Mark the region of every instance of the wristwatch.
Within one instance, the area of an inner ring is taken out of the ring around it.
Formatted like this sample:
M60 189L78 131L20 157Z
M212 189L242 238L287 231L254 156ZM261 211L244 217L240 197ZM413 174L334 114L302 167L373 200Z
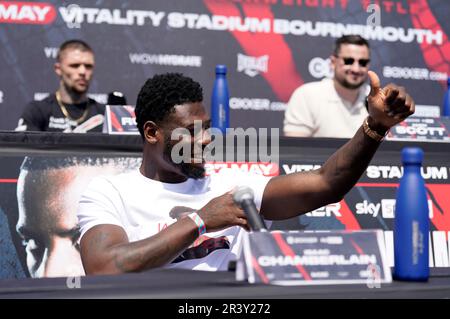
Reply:
M389 131L388 129L384 135L381 135L377 132L369 127L368 121L368 117L366 117L363 123L363 127L364 133L374 140L378 142L381 142L388 133Z

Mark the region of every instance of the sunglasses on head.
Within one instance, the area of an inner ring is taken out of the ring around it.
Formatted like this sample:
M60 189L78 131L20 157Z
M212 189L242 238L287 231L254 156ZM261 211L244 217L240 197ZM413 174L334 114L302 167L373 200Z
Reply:
M342 59L345 65L353 65L355 61L355 59L350 57L338 57ZM366 67L369 64L370 60L371 59L361 59L357 60L359 65L362 67Z

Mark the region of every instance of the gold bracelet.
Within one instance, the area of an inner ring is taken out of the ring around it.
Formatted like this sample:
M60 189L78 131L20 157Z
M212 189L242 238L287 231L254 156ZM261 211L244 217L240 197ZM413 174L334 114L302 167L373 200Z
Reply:
M377 132L369 127L368 121L368 117L366 117L363 123L363 130L365 134L374 140L378 142L381 142L388 133L388 131L386 131L385 135L381 135Z

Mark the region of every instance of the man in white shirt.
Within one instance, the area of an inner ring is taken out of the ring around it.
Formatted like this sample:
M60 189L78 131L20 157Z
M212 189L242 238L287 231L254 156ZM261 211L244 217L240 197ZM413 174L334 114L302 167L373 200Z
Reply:
M287 219L340 200L354 185L366 168L388 129L414 112L414 102L404 89L391 85L381 88L377 74L370 73L372 89L368 101L370 114L353 138L328 159L326 163L318 170L268 178L234 173L224 170L210 176L205 176L204 157L189 156L187 160L177 163L172 152L179 143L204 150L212 141L209 129L210 121L204 106L201 86L190 78L176 73L157 75L147 80L139 93L135 109L137 124L144 142L142 165L138 171L114 176L96 178L89 186L79 202L78 215L81 233L80 238L81 257L86 274L109 274L140 271L157 267L182 268L213 271L227 269L228 263L236 258L241 246L243 232L249 229L246 213L232 201L233 189L239 185L248 185L255 194L255 205L266 220ZM171 134L178 128L188 133L181 139ZM195 130L195 121L202 121L201 130Z
M370 60L370 52L369 43L359 35L346 35L336 40L334 51L330 58L334 75L332 79L326 78L322 80L305 84L296 89L292 95L286 109L284 121L284 132L285 136L309 137L325 137L348 138L352 137L358 129L361 123L368 114L365 104L365 100L370 88L366 83Z

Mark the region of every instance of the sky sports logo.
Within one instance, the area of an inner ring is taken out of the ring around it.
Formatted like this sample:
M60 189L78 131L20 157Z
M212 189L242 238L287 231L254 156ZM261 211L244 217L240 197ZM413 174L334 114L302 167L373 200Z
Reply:
M381 212L381 216L385 219L395 219L395 209L396 199L381 199L381 203L373 203L366 200L355 205L355 211L356 215L370 215L375 218L377 218ZM432 219L433 217L433 204L432 200L428 200L429 214L429 218Z
M48 3L26 2L20 2L0 1L0 23L32 24L49 24L53 22L56 18L56 10L53 5Z
M395 219L395 209L396 199L381 199L380 203L372 202L365 200L355 204L354 212L356 216L365 215L370 216L374 218L382 217L384 219ZM319 218L326 217L336 217L340 218L343 217L343 213L341 210L342 207L340 202L325 205L324 206L312 211L305 214L306 216ZM430 200L428 200L429 214L429 218L432 219L434 215L433 212L433 202Z

